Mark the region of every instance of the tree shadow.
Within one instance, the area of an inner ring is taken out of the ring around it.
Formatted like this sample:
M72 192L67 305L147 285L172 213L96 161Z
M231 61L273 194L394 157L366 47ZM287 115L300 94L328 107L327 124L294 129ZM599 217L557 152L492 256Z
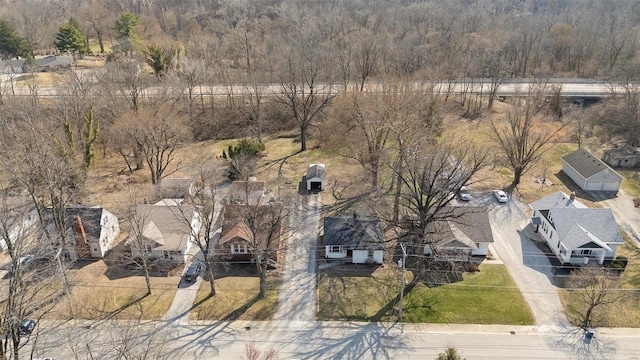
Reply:
M576 359L611 359L615 358L616 352L616 342L609 337L606 341L600 338L596 335L592 337L590 342L587 340L583 329L575 327L568 327L558 331L558 336L551 337L547 337L547 342L551 348L556 349L565 353Z
M96 320L101 321L107 321L113 319L120 314L129 308L139 303L150 295L151 294L146 294L142 296L132 299L127 303L115 310L107 312L101 316L97 317Z
M402 335L402 325L395 323L388 324L380 323L370 323L366 324L356 323L344 325L348 328L357 328L358 331L334 331L320 327L298 333L297 338L307 339L303 348L301 344L295 351L295 357L302 359L344 359L349 360L366 358L381 359L392 359L397 350L408 350L404 335Z
M577 198L581 198L592 202L596 202L600 201L598 198L594 197L592 193L584 190L577 185L573 180L562 171L558 171L555 175L567 189L571 192L575 193ZM607 193L606 191L601 193ZM599 193L601 192L596 192Z

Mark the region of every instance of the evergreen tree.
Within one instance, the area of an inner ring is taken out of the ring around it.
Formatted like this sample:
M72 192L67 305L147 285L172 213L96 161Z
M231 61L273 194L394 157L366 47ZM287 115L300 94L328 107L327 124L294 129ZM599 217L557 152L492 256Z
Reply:
M89 50L87 44L87 38L80 28L78 21L72 18L68 21L70 22L61 25L55 37L54 43L57 49L62 52L71 52L75 56L77 53L82 54L86 54Z
M14 27L6 20L0 20L0 57L4 59L8 59L16 57L21 57L26 59L33 58L33 54L31 46L26 40L18 35Z
M130 54L133 52L134 48L140 41L139 37L136 32L136 27L142 23L138 15L128 12L123 12L115 22L113 28L116 33L116 39L118 43L117 50L124 54Z

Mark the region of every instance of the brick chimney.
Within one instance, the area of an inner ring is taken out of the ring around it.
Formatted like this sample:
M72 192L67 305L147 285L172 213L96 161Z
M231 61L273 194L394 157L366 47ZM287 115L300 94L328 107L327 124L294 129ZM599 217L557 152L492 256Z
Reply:
M85 231L82 220L79 215L77 215L74 224L74 228L76 236L76 246L79 259L80 258L91 258L91 254Z

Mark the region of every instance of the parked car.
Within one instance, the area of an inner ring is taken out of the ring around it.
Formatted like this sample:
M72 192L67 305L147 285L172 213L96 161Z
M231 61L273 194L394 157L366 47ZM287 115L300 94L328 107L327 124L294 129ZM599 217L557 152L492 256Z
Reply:
M34 320L28 319L24 319L20 325L20 334L23 335L27 335L31 334L34 329L36 325L36 321Z
M195 282L202 269L202 264L198 263L199 264L194 264L190 266L189 267L186 272L185 271L184 278L185 282L192 283L190 282Z
M507 194L502 190L496 190L493 190L493 194L497 201L501 203L506 203L508 200Z
M467 187L463 186L462 186L458 192L458 198L463 201L467 201L471 200L471 195L469 192Z

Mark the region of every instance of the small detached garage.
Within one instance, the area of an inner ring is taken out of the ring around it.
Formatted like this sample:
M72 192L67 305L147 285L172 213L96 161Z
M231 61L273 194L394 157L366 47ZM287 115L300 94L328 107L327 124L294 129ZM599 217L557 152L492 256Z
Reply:
M306 187L307 191L321 191L325 189L326 175L326 168L324 164L311 164L307 171L306 178Z
M601 160L596 157L585 149L579 149L562 158L562 171L569 177L582 189L586 191L601 191L618 192L622 181L623 177Z

